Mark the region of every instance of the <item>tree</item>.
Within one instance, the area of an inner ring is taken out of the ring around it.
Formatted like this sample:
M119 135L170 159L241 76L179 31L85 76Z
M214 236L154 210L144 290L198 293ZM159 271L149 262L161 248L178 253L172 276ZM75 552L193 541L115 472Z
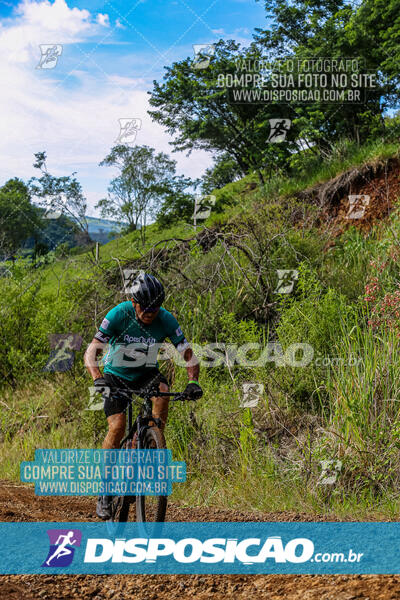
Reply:
M207 168L203 177L201 187L203 193L210 194L214 189L219 189L232 182L244 176L246 173L241 172L236 161L230 157L226 152L217 158L212 167Z
M19 178L13 178L6 182L0 189L0 252L3 258L14 254L28 237L34 233L38 225L39 218L37 211L30 201L29 189Z
M193 60L188 58L167 68L163 83L155 82L149 103L156 109L148 112L152 118L164 126L169 134L176 135L171 144L176 151L199 149L220 153L226 153L236 161L239 170L243 173L256 172L262 184L264 181L263 170L277 160L279 164L289 158L291 145L294 149L295 130L290 130L286 144L281 144L279 152L271 153L267 143L270 133L270 119L282 116L282 106L276 102L262 103L247 102L243 103L235 102L227 88L227 77L237 74L238 61L254 61L262 58L259 50L254 44L251 49L240 50L240 45L231 40L227 42L220 40L215 46L215 53L206 69L197 69L193 67ZM285 117L291 119L290 108Z
M398 0L364 0L354 11L348 27L348 36L367 62L369 68L374 69L376 73L381 75L385 92L383 100L387 106L398 106L400 75L399 67L400 61L400 23L399 14L400 8Z
M87 203L83 193L81 185L75 176L75 172L68 176L57 177L50 174L47 169L46 162L47 157L45 152L39 152L34 154L36 161L33 166L41 171L42 174L40 178L34 177L29 180L28 184L31 194L41 200L40 205L54 211L58 211L67 216L77 224L82 233L85 243L90 243L90 237L88 231L88 223L86 217Z
M347 101L347 96L343 101L332 104L314 99L302 104L289 101L290 107L294 114L293 121L302 142L314 145L313 153L319 151L329 154L337 141L344 138L355 140L359 144L383 131L383 111L389 97L395 93L395 81L388 81L383 75L383 67L392 63L395 42L391 47L392 52L389 60L385 47L385 38L387 43L396 29L395 39L398 45L400 27L393 26L397 0L388 3L381 0L365 0L358 5L342 0L267 0L265 5L269 20L268 30L256 29L254 46L261 52L267 61L291 57L296 65L305 60L352 58L359 58L359 65L351 74L373 73L376 77L376 86L365 87L365 97L358 103ZM377 5L385 7L383 19ZM316 88L322 92L322 86L315 84Z
M44 217L46 210L40 207L37 207L39 222L32 236L25 241L23 246L24 248L33 249L38 245L43 248L47 246L49 250L53 250L57 248L59 244L65 243L70 248L80 245L86 245L88 241L82 240L83 235L76 222L69 218L63 214L57 219L49 219Z
M114 166L119 169L119 175L111 181L108 191L108 197L100 200L95 208L100 208L103 217L109 217L128 224L129 230L134 230L141 226L142 242L144 238L144 229L149 218L155 218L164 198L168 197L179 179L176 178L176 161L172 160L164 152L157 153L154 149L147 146L138 146L130 147L126 145L119 145L112 148L109 154L99 165Z
M193 181L183 176L176 176L171 182L171 184L164 194L164 199L160 210L157 215L157 223L162 227L166 227L178 222L190 222L193 216L195 202L193 193L188 191L188 187L197 187L199 180Z

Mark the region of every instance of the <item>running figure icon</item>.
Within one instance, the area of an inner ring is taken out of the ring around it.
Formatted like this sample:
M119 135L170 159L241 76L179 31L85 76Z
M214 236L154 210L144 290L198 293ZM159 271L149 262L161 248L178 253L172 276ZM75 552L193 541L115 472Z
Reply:
M53 559L68 555L73 554L73 551L66 546L70 545L72 546L78 542L78 539L73 539L74 533L73 531L69 531L68 534L60 535L55 543L57 547L55 551L46 561L46 565L50 566L50 563Z

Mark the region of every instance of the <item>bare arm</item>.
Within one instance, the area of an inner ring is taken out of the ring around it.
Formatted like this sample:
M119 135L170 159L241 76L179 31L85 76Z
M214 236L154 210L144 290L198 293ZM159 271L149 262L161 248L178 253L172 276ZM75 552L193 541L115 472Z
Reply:
M98 357L102 352L106 344L94 338L89 345L84 355L84 363L90 375L91 375L94 380L103 376L98 366Z
M184 359L187 363L186 367L189 381L198 381L199 377L199 373L200 369L199 362L191 347L187 347L182 354Z

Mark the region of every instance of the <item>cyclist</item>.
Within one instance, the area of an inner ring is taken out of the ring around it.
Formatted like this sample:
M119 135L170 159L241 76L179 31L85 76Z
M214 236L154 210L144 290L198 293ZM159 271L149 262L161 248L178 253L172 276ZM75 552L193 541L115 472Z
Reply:
M134 281L132 287L132 300L120 303L107 313L86 352L84 359L85 365L93 379L95 388L103 395L105 413L108 423L108 432L102 445L103 449L119 448L120 442L124 435L126 422L125 412L132 390L155 388L162 392L169 392L167 379L158 371L157 354L158 347L168 337L185 361L189 380L184 392L190 398L201 398L202 390L198 382L199 372L199 364L175 317L161 306L165 298L164 288L160 281L152 275L142 272ZM153 397L153 417L161 419L161 429L164 430L168 414L168 397ZM109 519L111 515L111 496L99 496L96 511L98 516L103 519ZM104 367L104 375L99 369L97 359L107 343L109 345L107 353L103 359Z

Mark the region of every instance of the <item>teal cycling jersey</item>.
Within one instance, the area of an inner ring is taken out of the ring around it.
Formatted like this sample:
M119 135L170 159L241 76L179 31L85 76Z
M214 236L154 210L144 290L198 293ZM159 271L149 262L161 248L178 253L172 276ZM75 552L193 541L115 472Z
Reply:
M100 326L95 338L104 343L109 343L109 348L103 359L104 373L109 373L130 381L133 381L145 374L147 368L153 368L158 366L157 355L161 344L168 338L179 351L183 351L188 344L176 318L168 311L163 308L160 309L156 317L151 324L144 324L137 318L135 308L130 300L119 304L107 313Z

